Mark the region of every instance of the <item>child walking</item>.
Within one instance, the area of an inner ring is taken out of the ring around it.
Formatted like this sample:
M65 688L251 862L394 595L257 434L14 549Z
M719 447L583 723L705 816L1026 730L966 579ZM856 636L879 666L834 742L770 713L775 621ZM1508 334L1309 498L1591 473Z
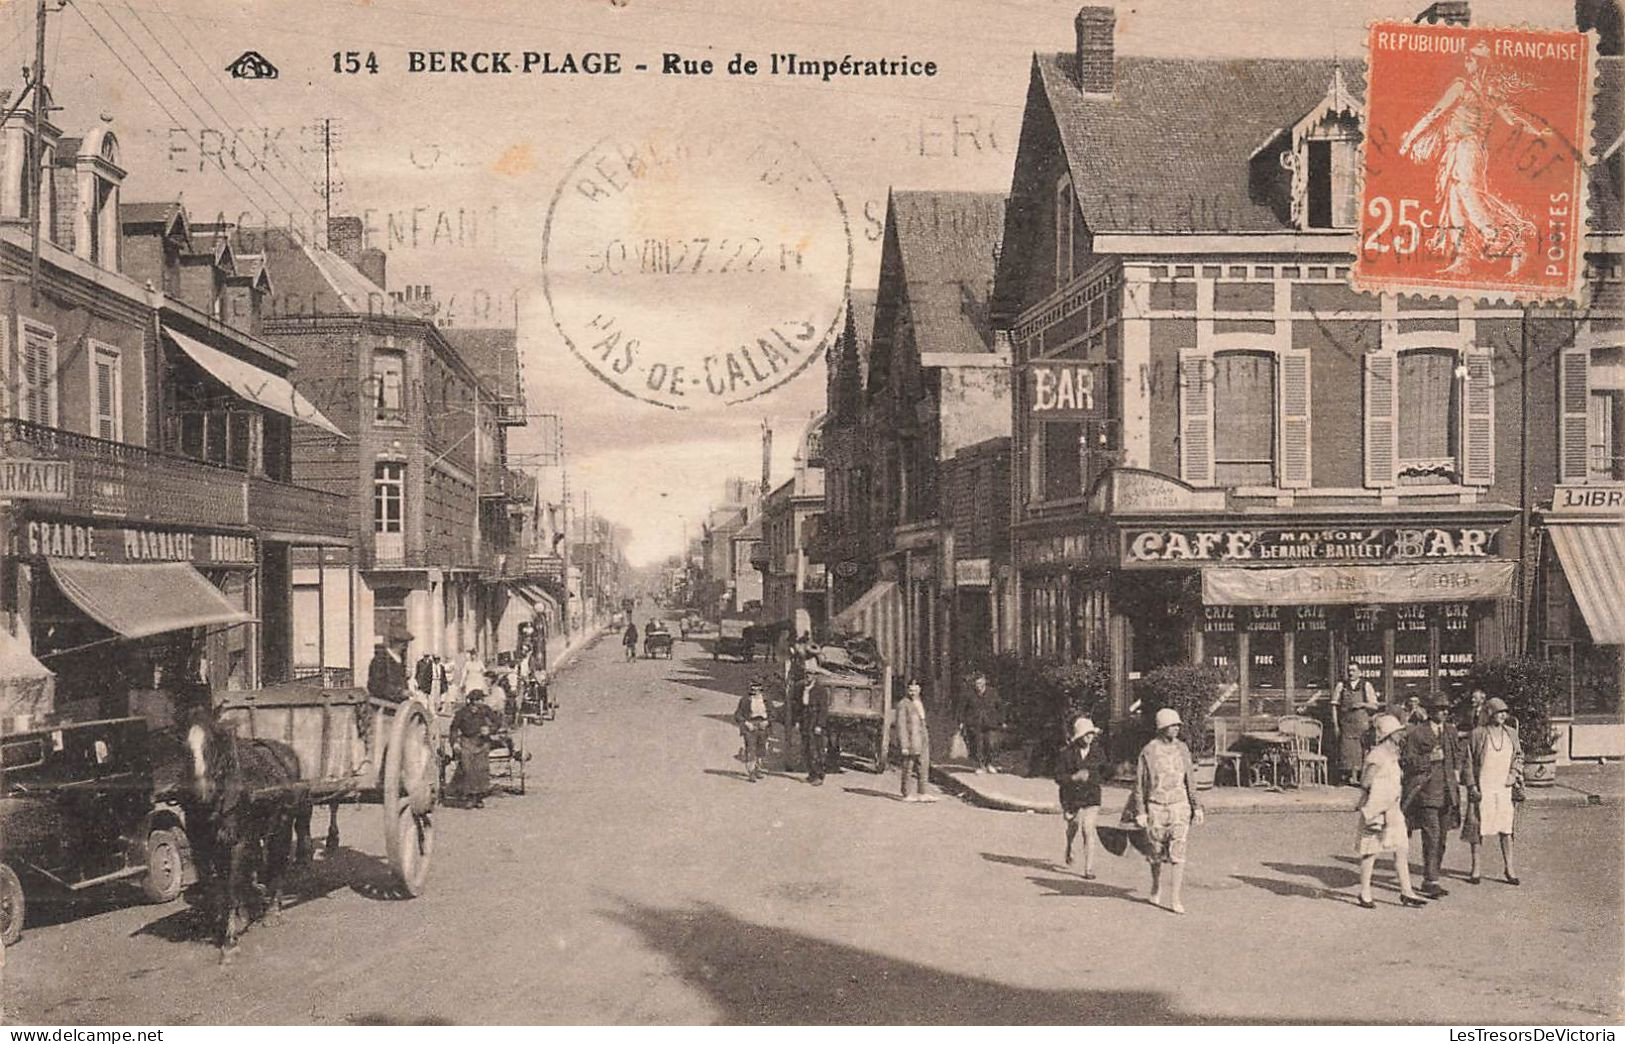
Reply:
M740 699L735 712L734 719L740 733L744 749L749 781L754 783L762 777L761 763L769 727L769 721L763 683L752 681L748 693Z
M935 796L926 793L925 782L929 772L929 735L919 681L910 680L905 696L899 700L895 709L895 726L901 757L901 800L912 802L928 802L936 800Z

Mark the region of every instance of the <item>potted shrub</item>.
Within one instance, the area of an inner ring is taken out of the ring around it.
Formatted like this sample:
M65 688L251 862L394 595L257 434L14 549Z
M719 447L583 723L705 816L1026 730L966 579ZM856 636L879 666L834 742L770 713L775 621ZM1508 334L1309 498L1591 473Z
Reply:
M1517 656L1480 661L1470 669L1467 680L1468 688L1482 688L1488 696L1501 698L1507 703L1510 715L1516 722L1525 757L1525 782L1527 786L1550 787L1556 782L1556 760L1550 714L1552 706L1562 697L1565 681L1562 667L1558 662L1530 656Z
M1109 731L1110 704L1108 690L1108 676L1104 667L1092 661L1082 660L1071 663L1050 665L1039 671L1037 688L1040 698L1037 702L1028 739L1034 743L1034 772L1046 773L1053 771L1053 760L1070 738L1071 723L1081 716L1089 716L1102 731Z
M1216 763L1208 726L1210 708L1216 703L1223 676L1216 668L1196 664L1173 664L1156 668L1146 673L1140 680L1142 727L1147 739L1153 734L1155 713L1166 706L1177 711L1183 725L1183 736L1196 761L1197 785L1204 789L1213 786Z

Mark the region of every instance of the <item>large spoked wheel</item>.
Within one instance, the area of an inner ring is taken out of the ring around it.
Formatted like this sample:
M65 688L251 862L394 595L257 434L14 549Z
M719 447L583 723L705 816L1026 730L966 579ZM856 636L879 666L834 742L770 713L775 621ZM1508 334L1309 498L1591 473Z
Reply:
M15 944L22 934L26 910L26 903L21 883L14 871L4 864L0 864L0 944L8 946Z
M141 882L141 890L148 902L158 904L174 901L181 894L184 875L183 840L179 830L172 828L161 828L150 832L147 842L147 871Z
M430 716L422 704L414 701L403 705L395 717L385 758L382 789L386 851L389 863L407 894L417 896L424 892L434 844L433 809L438 799L438 776Z

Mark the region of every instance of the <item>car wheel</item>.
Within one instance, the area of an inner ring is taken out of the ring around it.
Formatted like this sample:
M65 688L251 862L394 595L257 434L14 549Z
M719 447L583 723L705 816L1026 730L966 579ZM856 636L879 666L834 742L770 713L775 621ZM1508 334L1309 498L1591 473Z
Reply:
M21 936L26 912L26 902L20 881L14 871L4 864L0 864L0 944L8 946L15 944Z
M184 849L177 831L171 828L152 830L147 839L147 871L141 882L142 893L149 902L157 904L167 903L179 897L182 890L184 877Z

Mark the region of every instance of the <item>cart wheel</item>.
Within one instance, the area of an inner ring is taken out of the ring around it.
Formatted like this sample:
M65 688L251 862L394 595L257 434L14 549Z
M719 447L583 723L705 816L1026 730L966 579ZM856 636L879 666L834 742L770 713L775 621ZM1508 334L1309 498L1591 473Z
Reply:
M162 828L149 833L146 846L147 870L141 882L141 891L148 902L156 904L167 903L179 897L183 886L184 867L183 846L177 831L171 828Z
M410 703L402 706L395 718L385 758L382 790L386 852L390 864L408 895L417 896L424 892L434 841L432 810L437 798L437 791L430 723L422 704Z
M26 902L20 881L14 871L7 865L0 863L0 943L7 946L15 944L21 936L26 912Z

